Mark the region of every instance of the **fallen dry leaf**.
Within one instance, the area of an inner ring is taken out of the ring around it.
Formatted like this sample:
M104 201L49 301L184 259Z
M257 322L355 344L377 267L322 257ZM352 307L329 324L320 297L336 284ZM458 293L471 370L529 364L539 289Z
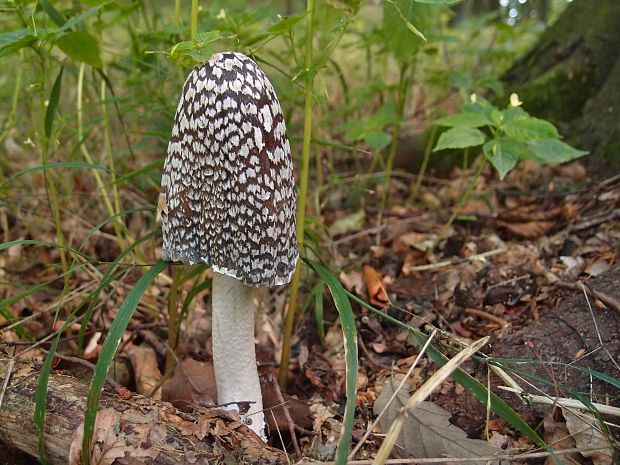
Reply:
M599 276L609 270L611 266L606 260L602 259L598 259L588 265L585 269L585 273L593 277Z
M562 408L562 412L566 421L566 427L573 437L577 447L580 451L581 455L591 460L594 465L612 465L613 450L609 441L598 427L598 421L591 412L582 412L576 413L571 410Z
M170 402L178 408L182 410L186 409L188 403L202 405L213 405L217 396L214 371L212 362L200 362L190 358L185 358L181 364L176 366L172 377L165 381L162 388L162 399Z
M139 394L146 395L150 395L153 399L160 400L162 396L160 386L162 378L162 374L158 366L156 353L151 346L144 344L145 345L133 346L127 350L127 354L132 364L135 375L136 390Z
M393 450L398 457L431 458L468 458L492 456L499 451L489 445L486 441L468 438L466 432L449 422L450 413L432 402L424 401L414 410L408 412L400 435ZM378 422L385 433L398 415L399 411L407 402L409 398L407 383L399 392ZM373 411L376 416L384 409L400 382L393 378L387 380L384 384L382 390L373 407ZM452 462L446 459L445 464L475 465L482 462L476 461L464 461ZM500 461L491 461L496 464Z
M364 226L365 218L366 218L364 208L358 211L347 215L340 218L333 222L329 228L329 232L331 236L333 236L351 231L360 229Z
M120 412L112 408L106 408L98 411L90 456L91 462L98 465L111 465L117 459L122 458L129 454L134 458L142 458L149 457L153 459L159 455L159 447L136 447L134 443L136 438L153 437L153 434L165 437L165 427L161 425L152 425L157 419L157 411L142 411L141 415L145 418L151 417L150 421L146 422L142 425L132 424L126 432L124 428L126 423L123 418L131 413L131 409L124 412ZM69 465L80 465L82 462L81 458L83 433L83 423L77 430L69 451Z
M400 235L395 241L406 248L413 248L423 252L435 249L440 237L436 234L420 233L414 231L410 231Z
M575 440L571 436L564 421L556 421L554 418L554 411L551 411L545 415L543 423L544 431L544 441L548 444L555 450L562 449L570 449L575 447ZM565 465L582 465L579 459L579 454L575 453L569 453L565 454L561 454L561 458ZM544 465L555 465L556 461L552 456L548 456L545 461Z
M384 276L371 266L366 264L363 269L363 275L365 284L368 291L368 296L371 304L377 306L382 307L386 305L389 300L385 290L385 281Z
M366 288L363 277L361 272L357 271L350 271L346 272L342 271L339 275L339 280L347 290L356 294L361 297L365 296L365 292Z

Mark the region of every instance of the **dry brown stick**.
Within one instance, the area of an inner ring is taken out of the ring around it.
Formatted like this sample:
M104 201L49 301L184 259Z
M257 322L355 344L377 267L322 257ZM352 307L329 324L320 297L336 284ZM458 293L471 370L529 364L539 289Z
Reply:
M464 308L464 312L468 314L478 316L498 324L504 329L511 325L505 320L492 314L482 310L473 308Z
M60 359L74 363L79 364L93 371L93 373L96 367L93 363L86 360L77 357L69 356L57 352L53 355ZM106 381L111 387L115 389L120 389L124 387L115 381L111 376L107 376ZM50 352L44 349L40 349L46 353Z
M609 308L614 310L620 314L620 302L614 298L610 296L599 291L593 289L584 283L583 282L583 287L589 296L599 300L605 304ZM582 291L582 282L569 282L561 280L558 280L553 282L556 286L568 289Z
M613 210L606 214L600 215L596 215L587 218L583 221L573 226L568 228L571 232L585 230L606 222L613 220L620 217L620 208Z
M299 446L295 432L295 423L291 416L288 408L287 403L284 398L280 389L278 381L274 374L273 369L271 369L269 373L269 379L271 380L274 392L282 410L287 421L289 432L295 453L298 457L302 456L301 450ZM284 443L282 447L285 447Z
M196 463L222 463L233 459L241 463L255 463L267 465L285 465L287 461L282 451L268 447L242 423L230 417L220 416L216 410L202 409L191 418L178 411L169 403L156 401L140 396L122 398L108 391L103 392L91 455L91 463L111 462L110 457L132 457L132 464L152 463L171 464L185 463L190 460ZM45 447L48 459L54 464L78 464L81 451L81 432L87 394L89 387L87 382L53 371L48 380L48 398L45 422ZM0 441L9 444L33 456L38 456L38 432L32 421L38 380L38 370L36 366L17 360L8 384L3 404L0 408ZM8 358L0 358L0 386L7 377Z

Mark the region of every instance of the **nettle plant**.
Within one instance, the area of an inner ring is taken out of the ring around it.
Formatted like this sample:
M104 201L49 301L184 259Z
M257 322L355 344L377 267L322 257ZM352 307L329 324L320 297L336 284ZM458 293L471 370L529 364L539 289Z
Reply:
M556 127L548 121L530 116L522 107L518 95L513 93L510 97L510 103L506 109L501 110L482 97L472 94L469 101L460 112L437 120L435 124L450 128L441 134L433 150L434 152L446 149L466 149L481 146L483 155L493 166L502 180L515 166L519 160L533 159L542 164L560 164L586 155L588 152L576 149L561 141L561 137Z

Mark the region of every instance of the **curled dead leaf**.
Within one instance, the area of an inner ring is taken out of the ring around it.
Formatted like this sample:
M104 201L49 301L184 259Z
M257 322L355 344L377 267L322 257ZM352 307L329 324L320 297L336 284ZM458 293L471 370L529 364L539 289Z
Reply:
M363 269L363 275L367 290L370 303L373 305L382 307L386 305L389 301L385 288L385 277L370 265L365 265Z
M157 357L153 348L148 345L144 344L145 345L133 346L128 349L127 354L132 364L135 375L136 390L139 394L148 395L157 400L161 399L161 390L160 386L162 378L162 374L158 366Z

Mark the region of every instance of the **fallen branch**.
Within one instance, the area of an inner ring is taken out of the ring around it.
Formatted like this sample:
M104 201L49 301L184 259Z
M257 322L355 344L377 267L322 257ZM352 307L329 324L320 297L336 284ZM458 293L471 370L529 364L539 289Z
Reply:
M153 464L200 463L229 463L286 464L286 457L282 451L268 447L242 423L222 412L204 408L189 414L178 411L170 404L131 394L122 396L107 389L102 396L91 452L91 463L106 464L112 463ZM82 430L88 382L57 372L50 374L45 425L45 451L52 464L80 464ZM38 378L37 368L31 363L19 362L9 371L9 359L0 358L0 386L7 385L0 411L0 440L33 456L38 456L38 433L32 421Z

